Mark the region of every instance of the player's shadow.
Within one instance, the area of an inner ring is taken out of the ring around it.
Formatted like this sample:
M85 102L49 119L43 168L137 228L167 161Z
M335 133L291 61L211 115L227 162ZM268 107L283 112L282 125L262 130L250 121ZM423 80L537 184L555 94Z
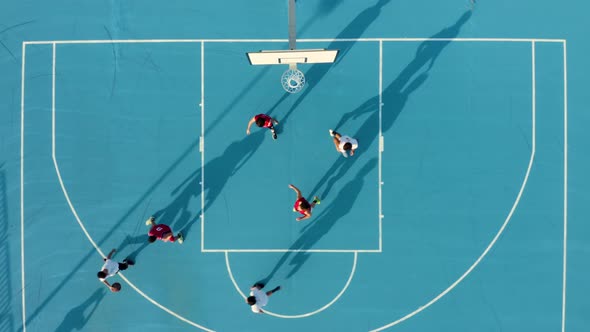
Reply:
M428 73L443 50L451 41L446 40L442 41L424 41L418 47L413 59L392 82L382 92L383 103L381 124L383 133L387 132L393 125L404 108L411 94L419 88L428 78ZM379 95L371 98L352 111L344 114L333 129L337 130L349 120L354 120L361 116L369 114L368 118L361 124L357 132L351 136L357 138L361 146L360 153L362 153L362 146L370 146L378 136L377 128L379 124ZM326 198L335 182L344 177L356 161L359 156L355 155L346 159L339 157L322 177L310 193L317 194L322 198ZM458 36L460 29L471 17L471 11L467 11L451 26L443 29L430 38L454 38ZM323 193L318 193L325 184Z
M272 66L265 66L252 78L243 90L230 101L225 109L219 112L214 120L210 121L210 125L205 129L207 135L217 127L227 115L236 109L235 105L241 101L250 91L257 84L262 81L262 79L270 70ZM302 28L297 30L298 35L303 34L316 22L321 20L336 9L344 0L329 0L327 1L318 1L316 12L310 19L303 24ZM275 127L278 135L282 134L282 126L280 125ZM282 96L281 101L289 95L287 92L286 94Z
M105 288L99 288L91 296L82 303L68 312L60 325L56 328L55 332L70 332L75 330L79 331L83 330L90 318L93 314L104 297L106 293Z
M310 193L317 195L323 199L326 199L336 182L344 178L348 172L362 156L360 152L349 158L344 158L337 154L336 160L320 179ZM365 146L369 146L375 141L378 136L377 128L379 121L378 110L372 112L369 117L359 128L353 136L358 139L360 145ZM393 125L393 119L397 117L405 105L410 94L423 84L427 77L427 74L421 74L410 84L404 90L397 94L390 100L391 106L395 113L395 117L388 117ZM350 113L364 111L366 104ZM382 116L384 121L386 116Z
M287 273L286 278L292 277L303 265L311 255L305 251L310 249L324 236L332 229L336 222L348 214L352 209L365 183L365 178L377 165L377 158L372 158L367 162L353 179L343 186L338 195L338 200L330 204L316 216L312 216L312 219L308 220L309 223L301 230L302 234L292 245L289 250L303 250L300 252L287 252L283 255L270 273L260 282L264 283L268 283L291 256L294 256L289 263L291 270ZM315 209L320 209L324 206L316 206Z
M259 130L244 138L233 142L226 148L222 155L213 159L205 164L205 168L207 176L204 187L206 197L205 202L205 210L207 210L216 200L229 179L241 169L248 161L259 147L267 131ZM171 193L174 198L170 203L153 214L157 223L162 223L171 225L174 231L182 231L186 239L191 227L198 221L201 211L193 212L191 204L191 200L199 196L202 190L201 183L201 168L192 173L179 184Z
M139 255L149 244L148 240L147 231L146 229L146 234L142 235L134 236L127 235L121 244L117 248L116 246L118 252L123 253L127 247L131 247L133 251L124 257L131 259L136 262Z
M297 99L285 115L277 120L285 122L312 90L313 86L318 84L328 72L342 60L354 45L356 41L350 41L344 42L334 41L328 45L327 49L339 49L338 59L332 64L313 64L305 73L305 77L307 86L297 95ZM355 17L336 37L336 39L348 38L353 39L361 37L369 26L380 14L383 7L392 0L379 0L376 4L364 10ZM274 105L266 111L266 114L272 114L277 107L291 94L285 92Z
M445 47L453 41L449 40L444 40L440 41L428 40L419 44L413 59L387 87L382 91L383 104L382 111L383 115L382 126L382 131L387 133L400 113L410 93L417 89L416 84L421 85L418 81L425 79ZM379 102L379 96L377 95L369 99L353 111L343 115L335 127L335 130L343 125L347 121L351 119L355 119L363 114L371 112L373 113L378 112ZM456 38L458 35L462 26L469 20L472 14L471 11L467 11L451 26L443 29L429 38ZM417 77L412 80L415 75Z
M128 209L118 220L114 221L111 227L105 230L104 234L96 243L100 246L104 245L106 241L110 239L113 234L126 222L134 218L136 211L144 204L149 205L149 198L151 194L159 185L163 183L167 176L173 172L179 164L193 153L194 149L198 146L199 141L195 140L174 160L170 164L170 165L145 191L136 201L134 204L130 205ZM43 310L67 284L72 278L66 277L43 299L33 312L28 314L24 325L27 325L34 321ZM70 276L82 269L84 264L96 254L96 250L92 246L88 251L77 263L72 262L70 271L64 274ZM22 324L16 331L23 331L24 328Z
M190 228L190 224L195 223L198 219L200 211L194 211L191 206L190 202L201 194L201 169L199 168L190 174L173 189L170 194L173 198L166 206L153 213L153 215L156 219L156 223L169 224L175 233L186 228ZM186 232L182 234L186 237Z
M262 79L270 70L272 66L265 66L250 80L248 84L244 85L247 86L227 104L226 108L217 113L216 117L211 121L209 126L205 130L205 135L209 135L219 124L223 123L223 119L233 111L240 108L235 107L250 91L257 84L262 81Z
M216 200L229 179L234 175L249 161L261 144L267 133L267 130L259 130L249 135L242 139L235 141L228 146L222 155L209 161L205 167L207 174L207 180L205 184L206 197L205 202L205 210L207 210Z

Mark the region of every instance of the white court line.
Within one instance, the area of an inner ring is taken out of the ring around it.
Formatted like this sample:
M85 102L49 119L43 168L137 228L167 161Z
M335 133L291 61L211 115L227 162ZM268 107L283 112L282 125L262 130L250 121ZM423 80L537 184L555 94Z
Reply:
M25 262L24 239L24 120L25 82L26 52L26 45L24 42L22 46L21 81L21 134L20 165L20 209L21 209L20 213L21 223L20 227L21 235L21 290L22 312L22 320L23 332L26 332L26 305L25 296L26 298L25 289Z
M342 289L337 295L337 296L328 303L322 307L312 312L296 315L285 315L279 314L263 309L265 313L271 316L287 319L292 319L303 318L308 317L314 315L323 311L332 305L342 296L349 286L351 282L356 270L358 252L354 252L354 256L352 269L348 279L346 283ZM238 292L244 300L248 297L241 291L232 273L229 261L229 255L227 251L225 254L226 265L229 275L234 286Z
M56 171L57 175L59 181L65 196L67 202L76 219L81 227L83 231L93 246L95 247L102 257L106 257L88 233L86 229L82 223L75 209L65 188L59 168L56 159L55 128L56 121L55 116L55 95L56 87L55 83L56 57L56 44L52 44L52 100L51 104L52 112L52 157Z
M204 54L204 42L201 42L201 101L200 105L201 115L201 131L200 142L201 164L201 231L201 252L205 251L204 250L205 232L205 180L204 176L205 170L205 144L204 140L205 132L205 103L204 96L205 90L204 83L205 79L204 77L205 73Z
M233 253L286 253L291 252L296 253L300 252L309 253L378 253L382 252L378 249L365 250L349 249L290 249L206 249L202 251L205 253L226 253L224 252Z
M566 312L566 292L567 270L567 214L568 202L567 204L568 190L567 186L568 180L568 135L567 131L568 127L568 115L567 108L568 110L567 83L567 52L566 43L564 40L563 46L564 84L564 158L564 217L563 224L564 222L563 239L563 275L562 298L562 332L565 332Z
M90 242L96 250L103 258L106 257L86 229L77 212L70 198L62 178L56 156L56 131L55 127L56 123L55 98L55 93L56 87L55 83L56 55L56 44L53 44L52 77L52 157L58 180L65 198L70 208L80 227ZM171 315L193 326L209 332L214 332L214 331L198 324L178 314L157 302L139 289L128 279L127 279L121 271L118 275L132 288L139 294L150 302Z
M23 324L25 320L24 265L24 92L25 80L24 76L25 70L25 50L27 44L50 44L50 42L23 42L23 52L21 98L21 252L23 299ZM392 326L413 316L427 307L431 305L447 293L466 277L471 271L484 257L495 243L504 230L512 215L517 205L528 178L534 157L535 141L535 124L534 119L535 115L533 112L533 150L526 175L521 190L513 207L503 225L498 233L485 251L463 276L446 290L430 302L420 308L415 312L391 324L373 331L378 331L384 328ZM565 318L565 280L567 228L567 196L564 196L564 294L562 330L564 330ZM160 305L144 294L132 284L121 274L122 278L133 288L148 300L174 316L194 326L209 331L211 331L170 311L166 308ZM564 124L565 132L565 139L564 146L566 149L564 153L564 165L567 166L567 124ZM558 42L562 41L564 46L564 56L566 54L565 44L565 40L556 40L530 39L531 42ZM479 39L470 41L528 41L523 39L513 40L499 40ZM567 167L564 170L564 180L566 181L564 190L567 195ZM564 119L567 120L567 97L564 101ZM85 233L89 236L75 213L75 210L72 210ZM62 189L69 203L69 199L62 182ZM564 82L564 93L567 93L567 83ZM567 79L567 73L564 71L564 81ZM99 248L95 246L98 252L104 257ZM564 69L566 69L566 61L564 57ZM54 162L57 167L57 164L54 155ZM418 39L421 40L435 40L433 39ZM55 133L53 133L53 140L55 140ZM403 41L412 41L407 39L403 39ZM388 39L379 39L381 40L388 41ZM457 41L468 41L466 40L454 40ZM355 252L362 252L364 251L358 250ZM231 42L229 39L224 42Z
M201 200L203 200L202 207L201 240L201 252L206 253L275 253L301 252L318 253L382 253L382 191L381 185L382 183L382 165L381 161L382 157L381 153L383 144L382 129L382 49L382 42L379 40L379 71L378 75L379 79L379 133L379 147L378 155L379 159L378 163L379 167L378 184L378 212L379 224L378 245L378 249L307 249L303 250L297 249L231 249L227 248L205 249L204 242L205 237L204 208L204 186L202 188ZM204 108L203 106L202 131L202 139L204 136L204 130L205 126L204 117ZM204 171L205 165L203 156L201 169L203 170L202 175L202 183L204 184ZM201 84L202 91L204 91L204 75L203 73ZM204 74L204 61L202 61L202 71ZM204 50L202 50L202 59L204 59ZM202 154L204 157L204 148Z
M535 118L537 111L537 78L536 49L534 40L531 44L531 70L532 76L531 80L532 88L532 98L531 102L533 106L533 124L535 123ZM535 126L533 125L533 137L536 137ZM533 150L535 150L535 142L533 138Z
M382 222L383 218L382 201L382 188L383 184L382 177L382 153L384 149L384 139L382 133L382 112L383 102L382 98L383 84L383 79L382 75L383 69L383 42L379 40L379 72L378 85L379 105L378 109L379 113L379 131L378 135L379 139L378 164L378 200L379 208L378 206L379 238L379 251L382 252Z
M287 43L289 39L142 39L112 40L64 40L42 41L24 41L25 44L98 44L125 43L197 43L201 42L216 43L281 43ZM411 42L434 41L476 42L545 42L564 43L565 39L524 38L334 38L320 38L318 39L298 39L297 42L376 42L380 41Z
M532 146L530 158L527 170L519 192L511 209L500 229L492 240L483 252L478 258L460 277L441 293L419 308L395 321L370 331L371 332L376 332L385 330L398 324L414 316L434 304L452 290L467 277L484 258L495 244L505 229L512 217L518 205L528 181L534 160L536 148L536 109L535 98L536 94L535 69L535 58L534 41L531 41L532 47L532 93L533 97L532 110Z

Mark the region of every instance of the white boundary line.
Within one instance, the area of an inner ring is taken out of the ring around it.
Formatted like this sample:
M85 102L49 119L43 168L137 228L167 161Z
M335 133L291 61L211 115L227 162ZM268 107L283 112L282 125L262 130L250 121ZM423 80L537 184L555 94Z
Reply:
M536 128L535 123L536 125L537 103L537 63L536 46L534 40L531 44L531 71L532 79L531 77L532 91L532 98L531 103L533 106L533 154L536 146L535 143L535 138L537 137L536 132Z
M24 232L24 122L25 82L26 52L26 45L24 42L22 46L21 81L21 134L20 165L20 209L21 209L20 213L21 223L20 227L21 235L21 290L22 312L22 320L23 332L26 332L26 315L25 270Z
M24 41L25 44L80 44L100 44L123 43L201 43L205 42L212 43L262 43L266 42L271 43L287 43L289 39L142 39L112 40L64 40L42 41ZM325 38L321 39L298 39L298 42L372 42L381 41L410 42L433 41L473 42L545 42L564 43L565 39L524 38L344 38L336 39Z
M562 332L565 332L566 312L566 292L567 270L567 212L568 204L567 200L568 196L568 125L568 104L567 81L567 50L566 43L564 40L563 47L563 60L564 70L563 74L564 84L564 158L564 198L563 243L563 274L562 297Z
M402 39L397 41L451 40L456 41L505 41L556 42L562 42L564 49L564 147L564 266L562 320L562 331L565 331L565 304L567 253L567 61L566 41L562 39L437 39L422 38L418 39ZM54 49L53 68L52 106L54 109L55 101L55 44L60 44L59 40L54 42L23 42L22 46L21 99L21 257L23 316L23 332L26 331L24 256L24 115L25 59L26 44L53 44ZM398 320L372 331L379 331L395 325L410 318L433 304L453 289L471 272L488 253L504 230L517 206L527 182L534 159L536 139L535 120L535 110L533 107L533 137L531 158L521 189L513 206L504 223L490 244L478 259L462 276L443 292L425 305ZM123 279L142 296L165 311L189 324L207 331L212 331L197 324L167 309L143 293L122 274L120 274ZM82 229L97 251L104 257L102 251L96 246L81 222L72 206L60 176L54 152L53 155L54 162L63 191L70 207ZM53 119L52 150L55 151L55 108L51 119ZM385 41L392 41L396 39L375 39ZM355 266L357 253L364 251L355 251ZM61 43L68 44L74 43L71 41ZM225 40L225 42L232 42L232 40ZM261 40L269 42L273 40ZM312 41L323 41L321 40L308 40ZM533 70L533 82L534 80L534 68ZM242 42L249 40L238 40ZM533 62L534 60L534 49L533 51ZM117 41L107 41L112 43Z
M226 253L224 252L233 253L284 253L291 252L295 253L299 252L310 253L378 253L381 251L377 249L367 250L353 250L327 249L206 249L201 252L208 253Z
M322 307L312 312L296 315L284 315L275 313L264 309L264 313L278 318L291 319L303 318L308 317L314 315L323 311L332 305L342 296L349 286L355 273L356 269L358 253L354 252L353 264L351 272L348 279L346 283L342 289L337 295L337 296L328 303ZM233 284L237 291L242 297L245 300L247 297L240 289L236 282L231 269L229 261L229 256L228 252L225 252L225 258L227 270Z
M201 100L200 104L201 118L201 132L199 148L201 155L201 223L201 253L205 250L204 246L205 236L204 237L205 231L205 179L204 175L205 171L205 144L204 140L205 132L205 101L204 97L205 89L205 81L204 74L205 76L204 49L204 42L201 42Z
M55 91L56 87L55 83L56 55L56 44L53 44L52 75L52 153L52 157L56 173L65 198L70 208L70 209L87 238L96 250L102 257L106 257L102 251L95 242L86 229L71 201L68 193L62 178L56 156L56 131L55 127L56 123L55 98ZM214 332L214 331L198 324L174 312L156 301L143 292L121 273L117 274L132 288L140 295L159 308L179 319L193 326L209 332Z
M536 94L535 71L535 50L534 45L535 41L531 41L532 47L532 93L533 97L532 110L532 146L531 153L527 170L519 192L511 209L500 229L486 248L478 258L460 277L441 293L419 308L395 321L370 331L371 332L376 332L385 330L398 324L414 316L434 304L452 290L469 275L488 253L495 244L504 231L517 207L527 184L534 160L536 149L536 111L535 98Z
M382 134L382 118L383 98L382 100L383 82L382 76L383 68L383 42L379 40L379 71L378 86L379 104L378 108L379 114L379 130L378 134L379 146L378 157L379 155L378 164L378 200L379 208L378 206L379 240L379 252L381 252L383 247L382 244L382 222L383 218L382 201L382 188L383 184L382 175L382 154L384 150L384 138Z

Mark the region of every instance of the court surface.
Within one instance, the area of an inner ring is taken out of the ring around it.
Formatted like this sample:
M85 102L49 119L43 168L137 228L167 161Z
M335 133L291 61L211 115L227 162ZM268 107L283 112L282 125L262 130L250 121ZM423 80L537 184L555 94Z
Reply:
M161 3L153 1L70 4L64 1L13 3L0 13L2 120L2 159L0 163L0 263L3 267L0 331L587 331L590 327L587 277L590 228L585 221L589 166L584 98L588 86L588 24L581 13L589 9L585 2L562 8L549 1L508 2L428 1L297 1L298 48L339 49L335 64L301 64L308 85L297 95L284 92L279 78L287 66L249 66L246 51L287 49L287 1L238 1ZM122 283L122 292L112 293L95 278L104 256L115 247L115 261L133 257L137 264L107 280ZM151 216L186 235L184 244L157 242L148 246L145 220ZM255 315L244 301L255 281L283 288L271 296L264 315ZM287 185L294 184L309 198L321 197L311 219L296 223L292 207L296 195ZM356 155L345 159L334 148L329 128L359 139ZM251 135L245 135L249 119L262 112L279 120L277 141L264 129L253 126Z

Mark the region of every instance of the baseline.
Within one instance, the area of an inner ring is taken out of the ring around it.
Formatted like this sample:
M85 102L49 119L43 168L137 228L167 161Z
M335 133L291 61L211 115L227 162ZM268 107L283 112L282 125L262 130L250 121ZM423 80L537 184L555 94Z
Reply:
M314 315L323 311L335 303L342 296L349 286L355 273L356 269L358 254L357 252L354 252L353 264L351 272L347 281L342 290L337 294L335 298L328 303L322 307L312 312L296 315L284 315L272 312L264 309L264 313L278 318L291 319L303 318L308 317ZM239 293L245 301L247 296L242 292L236 282L231 269L229 261L229 254L226 250L225 254L225 258L227 270L231 280L238 293Z
M97 44L122 43L198 43L202 42L221 43L248 43L281 42L287 43L289 39L128 39L124 40L109 39L105 40L63 40L41 41L23 41L24 44ZM544 42L565 43L565 39L524 38L523 38L320 38L316 39L298 39L299 42L372 42L387 41L406 42L429 41L473 42Z

